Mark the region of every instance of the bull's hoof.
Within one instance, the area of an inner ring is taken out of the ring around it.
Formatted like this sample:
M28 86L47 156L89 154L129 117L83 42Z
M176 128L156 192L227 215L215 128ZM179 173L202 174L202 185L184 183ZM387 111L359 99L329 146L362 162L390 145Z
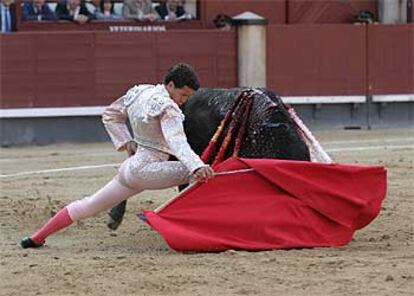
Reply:
M30 248L38 248L43 246L44 245L44 241L42 244L38 244L33 241L30 237L25 237L21 240L20 244L23 249Z
M112 208L108 213L107 227L111 229L111 230L115 230L119 227L122 222L125 213L127 201L125 200Z

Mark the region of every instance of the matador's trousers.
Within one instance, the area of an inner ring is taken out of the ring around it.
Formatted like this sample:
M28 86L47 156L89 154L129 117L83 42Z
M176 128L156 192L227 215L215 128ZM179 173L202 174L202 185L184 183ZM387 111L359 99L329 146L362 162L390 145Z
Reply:
M88 197L70 203L67 207L70 218L74 221L93 216L114 206L134 195L146 190L150 190L163 189L189 183L189 173L187 168L180 161L168 161L169 155L159 151L142 147L138 147L136 154L124 161L119 170L118 174L108 183L94 194Z

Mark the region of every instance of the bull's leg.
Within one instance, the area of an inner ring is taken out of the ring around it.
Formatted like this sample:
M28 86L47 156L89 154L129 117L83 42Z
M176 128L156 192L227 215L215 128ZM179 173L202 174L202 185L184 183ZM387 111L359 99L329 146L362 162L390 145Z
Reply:
M112 209L108 212L108 216L107 225L110 229L115 230L119 227L122 222L125 213L127 201L126 200L111 208Z

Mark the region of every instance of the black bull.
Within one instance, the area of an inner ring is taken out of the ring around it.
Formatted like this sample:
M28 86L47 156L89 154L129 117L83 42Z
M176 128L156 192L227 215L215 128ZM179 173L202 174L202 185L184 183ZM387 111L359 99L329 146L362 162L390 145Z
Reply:
M265 89L254 89L252 110L249 117L245 134L239 153L239 157L252 158L271 158L297 160L310 160L310 156L308 148L298 132L296 125L290 116L287 109L280 98L270 91ZM182 108L185 118L184 127L190 146L200 156L214 134L218 126L241 92L246 89L237 88L233 89L200 89L194 94ZM110 209L108 227L115 229L120 225L125 211L126 201ZM232 147L229 150L231 153Z

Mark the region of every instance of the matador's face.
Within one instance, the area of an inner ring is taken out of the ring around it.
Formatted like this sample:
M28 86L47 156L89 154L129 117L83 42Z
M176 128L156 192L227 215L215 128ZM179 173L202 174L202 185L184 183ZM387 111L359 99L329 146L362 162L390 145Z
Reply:
M170 96L173 100L173 101L179 105L179 106L183 104L187 101L189 97L195 93L195 90L192 89L187 86L185 86L181 88L175 87L174 83L175 82L171 81L166 85L166 88Z

